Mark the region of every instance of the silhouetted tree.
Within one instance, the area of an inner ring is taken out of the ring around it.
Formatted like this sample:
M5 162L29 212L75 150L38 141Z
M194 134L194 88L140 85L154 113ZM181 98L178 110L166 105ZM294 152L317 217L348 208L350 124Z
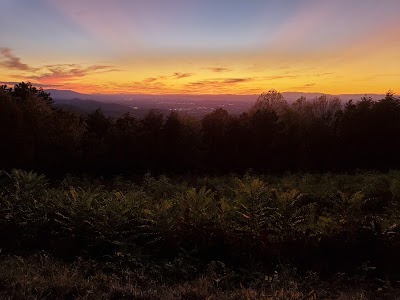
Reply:
M6 169L16 167L23 167L23 155L24 157L23 149L24 145L23 144L25 136L23 130L23 113L21 109L12 97L9 89L5 86L0 86L0 139L1 143L0 152L0 168Z
M14 86L14 89L10 91L14 98L18 101L27 101L28 99L32 100L34 98L44 102L46 105L51 106L54 102L49 93L47 93L41 88L38 89L31 84L30 82L26 83L22 82Z
M112 142L113 146L111 149L112 156L115 160L114 165L120 172L137 170L139 165L140 144L139 143L140 126L140 122L135 118L128 113L116 120L112 136Z
M262 93L257 99L254 106L253 107L250 111L250 113L257 111L274 111L277 115L281 115L285 113L288 108L288 105L284 98L282 94L273 89L271 90L270 90L266 93Z
M140 123L141 125L140 143L141 145L141 154L139 159L141 160L142 166L145 170L156 170L163 163L162 158L162 154L164 150L162 142L162 130L164 123L164 116L160 113L153 110L148 113Z
M102 171L106 171L110 165L113 165L114 158L109 156L112 145L111 133L113 125L113 121L105 116L101 109L98 109L85 118L86 130L83 136L82 145L83 155L83 159L82 163L97 173L102 173Z
M204 159L205 159L207 164L213 169L224 169L232 163L230 160L229 155L232 148L230 135L230 131L233 120L233 118L224 108L219 108L207 115L202 119L203 139L203 144L205 155Z
M171 112L167 118L163 128L163 134L164 138L163 143L164 147L164 160L166 169L182 171L188 171L197 166L200 158L199 155L200 136L201 130L201 125L199 121L192 117L187 115L181 115L176 112Z
M276 170L278 165L282 164L281 149L283 145L282 133L284 116L288 113L289 107L282 94L275 90L271 90L266 93L264 93L259 96L254 105L250 110L248 115L249 121L249 129L251 137L250 146L251 151L250 155L252 168L256 170Z

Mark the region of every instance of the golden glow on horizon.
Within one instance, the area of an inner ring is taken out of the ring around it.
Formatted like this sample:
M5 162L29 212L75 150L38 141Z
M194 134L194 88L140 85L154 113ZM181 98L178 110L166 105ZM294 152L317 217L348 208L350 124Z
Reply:
M112 69L98 70L90 66L78 66L58 72L54 68L49 71L35 72L33 77L28 70L15 75L15 71L4 70L3 74L9 82L30 81L47 88L69 89L84 93L130 93L163 94L255 94L274 88L281 91L314 91L337 94L342 93L383 93L389 89L395 89L399 83L400 71L394 66L391 55L387 55L387 62L382 68L382 59L378 62L371 62L369 56L362 60L335 62L330 63L325 62L310 64L306 68L300 65L291 67L267 66L254 64L245 67L232 64L225 64L218 67L212 64L205 64L203 68L186 66L178 68L173 64L160 70L151 65L138 68L134 66L130 67L122 65ZM317 66L321 64L327 66L327 68Z
M134 61L124 65L123 60L109 65L100 63L91 65L65 64L51 64L44 66L31 60L28 64L22 57L19 61L25 65L24 70L11 70L2 66L1 70L6 82L30 81L46 88L69 89L84 93L123 93L158 94L257 94L272 88L282 91L320 92L336 94L345 93L384 93L389 89L396 90L399 83L400 71L394 61L398 55L393 46L375 53L365 52L368 45L359 45L342 52L337 56L329 54L322 56L303 55L298 58L294 55L285 57L268 55L254 55L251 60L252 64L246 62L248 58L234 57L200 58L193 57L188 60L153 58L147 58L140 62Z

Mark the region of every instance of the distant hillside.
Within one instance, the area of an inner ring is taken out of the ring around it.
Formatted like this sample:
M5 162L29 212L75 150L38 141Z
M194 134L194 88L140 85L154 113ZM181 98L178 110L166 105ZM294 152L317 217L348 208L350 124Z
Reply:
M135 117L140 118L144 117L151 109L145 109L135 108L125 105L114 103L107 103L98 101L90 100L84 100L75 98L67 100L63 99L54 99L55 103L55 106L63 109L85 115L91 113L97 109L101 109L104 114L109 117L117 118L122 116L127 113ZM161 111L165 113L167 111Z
M80 93L70 90L66 90L48 89L50 90L46 90L46 92L50 93L52 98L55 99L65 100L66 99L78 99L76 98L83 99L89 99L90 97L90 95Z
M115 94L83 94L68 90L47 90L55 101L56 106L68 110L83 114L88 114L100 108L106 116L117 118L128 112L133 116L137 118L142 118L151 110L155 110L167 114L172 111L184 112L197 117L202 117L219 107L226 109L231 114L238 115L250 109L257 99L258 95L165 95ZM318 97L325 94L319 93L284 92L283 95L287 102L291 103L303 96L309 99ZM350 100L358 101L365 95L361 94L343 94L341 95L327 95L330 96L338 96L344 104ZM370 94L368 96L375 100L383 99L384 95Z
M138 94L84 94L69 90L62 90L50 89L45 91L50 93L53 99L58 99L62 100L71 99L75 99L92 100L104 102L117 102L121 104L125 102L134 103L138 103L150 105L155 102L170 101L180 102L185 101L215 101L222 102L226 101L239 102L255 102L259 94L247 95L236 95L232 94L214 95L190 95L174 94L160 95ZM310 99L324 95L323 93L289 92L282 92L282 94L287 101L291 102L296 100L303 96ZM326 94L329 96L337 96L343 101L347 102L349 100L360 100L365 94L348 94L332 95ZM370 97L375 100L381 99L386 95L382 94L366 94Z

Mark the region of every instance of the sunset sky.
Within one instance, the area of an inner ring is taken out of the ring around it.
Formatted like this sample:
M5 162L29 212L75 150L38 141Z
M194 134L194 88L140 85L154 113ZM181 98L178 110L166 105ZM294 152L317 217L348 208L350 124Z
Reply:
M390 89L400 94L400 0L182 0L0 0L0 83L11 85L15 82L28 81L45 88L70 89L85 93L205 94L257 94L272 88L282 91L321 92L334 94L347 93L384 93Z

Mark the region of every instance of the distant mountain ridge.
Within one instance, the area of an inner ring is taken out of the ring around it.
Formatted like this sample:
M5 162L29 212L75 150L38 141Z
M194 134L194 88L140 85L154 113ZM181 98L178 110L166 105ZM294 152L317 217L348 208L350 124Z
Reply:
M65 90L49 89L45 91L50 93L53 99L57 99L64 100L77 98L78 99L87 100L104 101L108 102L136 100L155 100L160 99L173 100L187 100L191 101L195 100L202 101L207 100L230 101L255 101L260 94L239 95L233 94L201 94L197 95L171 94L160 95L144 94L85 94L73 91L74 90ZM352 100L358 100L365 96L366 94L339 94L335 95L316 92L282 92L282 94L287 101L294 101L303 96L310 98L314 98L322 95L326 95L339 98L344 101ZM368 96L375 100L381 99L386 95L382 94L367 94Z
M226 109L229 113L237 115L249 110L255 102L259 95L156 95L134 94L84 94L69 90L45 90L50 93L55 102L56 106L64 109L82 114L88 114L100 108L106 116L116 118L120 117L126 113L130 113L133 117L142 118L151 110L155 110L167 115L171 111L176 111L201 117L211 112L215 109L219 107ZM303 96L312 99L325 94L322 93L282 92L284 97L290 104ZM344 103L352 99L356 101L361 99L365 95L359 94L344 94L342 95L329 95L327 96L339 97ZM375 100L383 99L384 95L371 94L370 97Z
M86 97L90 97L90 95L88 94L84 94L76 92L72 90L63 90L51 89L47 89L49 90L44 90L48 93L50 93L52 98L55 99L78 99L76 98L82 99L86 99Z
M100 108L107 116L112 117L118 117L127 112L131 113L132 109L128 106L126 106L114 103L107 103L91 100L83 100L76 98L65 100L55 99L55 105L60 108L82 114L88 114Z
M75 98L73 99L55 99L55 106L62 109L78 113L84 115L90 114L91 113L98 109L100 109L107 117L118 118L122 116L127 113L135 117L140 118L144 117L150 110L149 108L141 109L137 107L129 107L131 106L110 102L110 103L92 100L84 100ZM155 109L162 113L169 113L165 110Z

